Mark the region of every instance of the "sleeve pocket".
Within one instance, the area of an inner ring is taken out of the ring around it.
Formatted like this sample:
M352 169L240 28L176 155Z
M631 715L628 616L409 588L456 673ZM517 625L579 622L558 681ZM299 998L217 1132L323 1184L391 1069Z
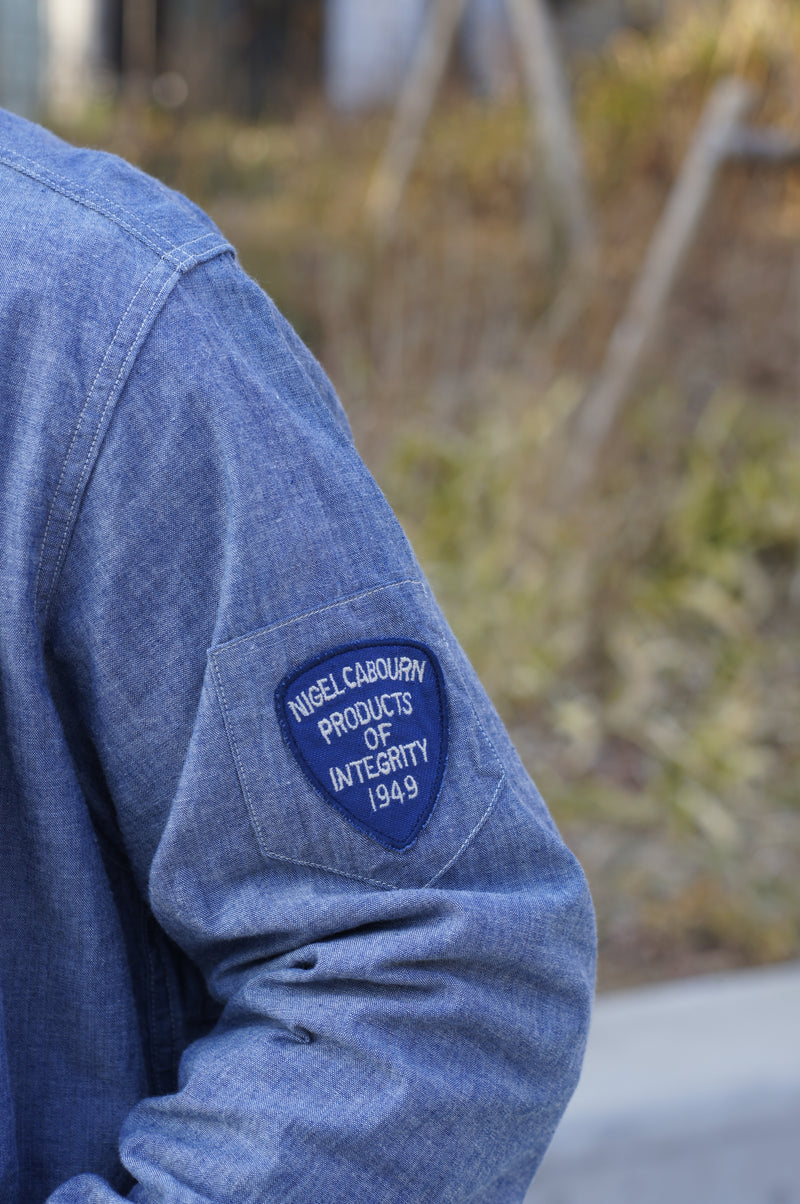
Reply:
M504 769L474 709L451 646L452 637L424 582L411 580L374 589L257 631L209 650L210 667L239 779L262 854L390 888L432 886L466 848L488 818L503 785Z

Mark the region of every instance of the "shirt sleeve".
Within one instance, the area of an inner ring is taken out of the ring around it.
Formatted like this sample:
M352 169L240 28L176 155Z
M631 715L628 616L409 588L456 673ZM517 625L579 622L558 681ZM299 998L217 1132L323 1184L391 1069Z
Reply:
M138 892L169 948L202 976L204 1004L180 1031L176 1063L154 1066L156 1090L132 1109L119 1136L136 1204L424 1204L520 1201L575 1086L583 1055L594 976L594 926L586 883L437 606L394 516L353 448L344 414L321 370L261 291L226 257L197 268L177 286L138 357L84 498L50 618L54 668L83 759L78 771L97 827L120 846ZM50 1204L110 1204L121 1197L97 1176L82 1175L56 1189Z

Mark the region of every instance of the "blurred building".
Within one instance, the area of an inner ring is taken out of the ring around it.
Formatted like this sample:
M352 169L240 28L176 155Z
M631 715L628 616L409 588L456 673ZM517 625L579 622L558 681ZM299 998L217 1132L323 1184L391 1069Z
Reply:
M431 0L327 0L325 57L327 94L333 106L345 110L362 109L389 102L397 95ZM517 77L516 58L511 38L505 0L468 0L459 39L459 55L474 89L487 96L501 96L510 90ZM549 0L559 24L561 34L568 50L593 49L624 24L647 27L660 18L665 0Z
M415 46L428 4L428 0L347 0L327 0L325 62L327 95L334 106L344 111L355 111L388 102L397 94Z
M325 52L326 90L330 102L340 110L353 111L386 104L396 97L412 56L431 0L327 0ZM507 91L516 75L504 0L470 0L466 7L458 47L473 84L482 94L497 95Z
M13 111L32 117L44 106L73 109L82 107L97 88L104 64L103 37L106 9L103 0L0 0L0 104Z
M17 112L31 113L37 105L39 84L42 69L37 7L31 0L0 0L0 104Z
M188 99L198 108L220 107L251 117L282 101L294 91L318 83L321 73L325 0L0 0L0 105L30 116L44 109L80 109L94 96L133 88L140 96L151 95L169 107Z
M194 108L222 108L248 118L289 106L308 88L323 86L332 105L353 112L394 100L412 56L431 0L0 0L0 105L31 115L42 109L78 110L94 95L122 89L152 97L169 108L188 100ZM500 95L513 85L517 73L503 0L469 0L459 40L461 59L475 88L485 95ZM659 11L664 0L551 0L569 45L594 45L625 20L646 21Z

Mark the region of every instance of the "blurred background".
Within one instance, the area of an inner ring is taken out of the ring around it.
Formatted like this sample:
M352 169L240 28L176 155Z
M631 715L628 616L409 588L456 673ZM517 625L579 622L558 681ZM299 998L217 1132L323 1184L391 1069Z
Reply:
M445 41L425 0L0 0L0 104L41 121L73 141L107 148L141 165L206 208L329 371L350 415L357 444L403 522L443 606L591 882L598 914L601 988L792 959L800 952L800 636L800 430L797 419L800 313L800 4L793 0L562 0L551 5L553 77L501 0L468 0ZM581 415L609 369L609 348L716 84L732 74L752 86L746 136L719 148L683 254L665 238L673 273L652 313L636 368L576 486L564 468L587 438ZM395 103L412 71L418 99L438 36L442 65L429 110L393 129ZM408 178L392 209L380 203L400 164ZM545 115L570 119L548 135ZM559 185L559 144L567 162Z

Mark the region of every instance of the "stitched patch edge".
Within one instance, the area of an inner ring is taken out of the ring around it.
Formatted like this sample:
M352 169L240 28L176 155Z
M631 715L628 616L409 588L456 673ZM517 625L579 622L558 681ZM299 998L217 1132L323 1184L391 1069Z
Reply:
M406 638L388 636L336 646L310 658L284 676L276 688L274 697L277 720L285 743L295 762L314 791L348 823L362 834L395 852L406 852L413 847L432 815L441 791L449 753L449 719L445 681L438 659L431 649L421 642ZM430 798L419 814L408 837L401 842L393 839L389 834L372 829L355 815L325 787L307 763L305 755L293 734L287 716L286 695L295 681L309 671L345 653L386 646L399 646L417 649L427 657L432 667L437 685L437 696L441 735L438 761Z

